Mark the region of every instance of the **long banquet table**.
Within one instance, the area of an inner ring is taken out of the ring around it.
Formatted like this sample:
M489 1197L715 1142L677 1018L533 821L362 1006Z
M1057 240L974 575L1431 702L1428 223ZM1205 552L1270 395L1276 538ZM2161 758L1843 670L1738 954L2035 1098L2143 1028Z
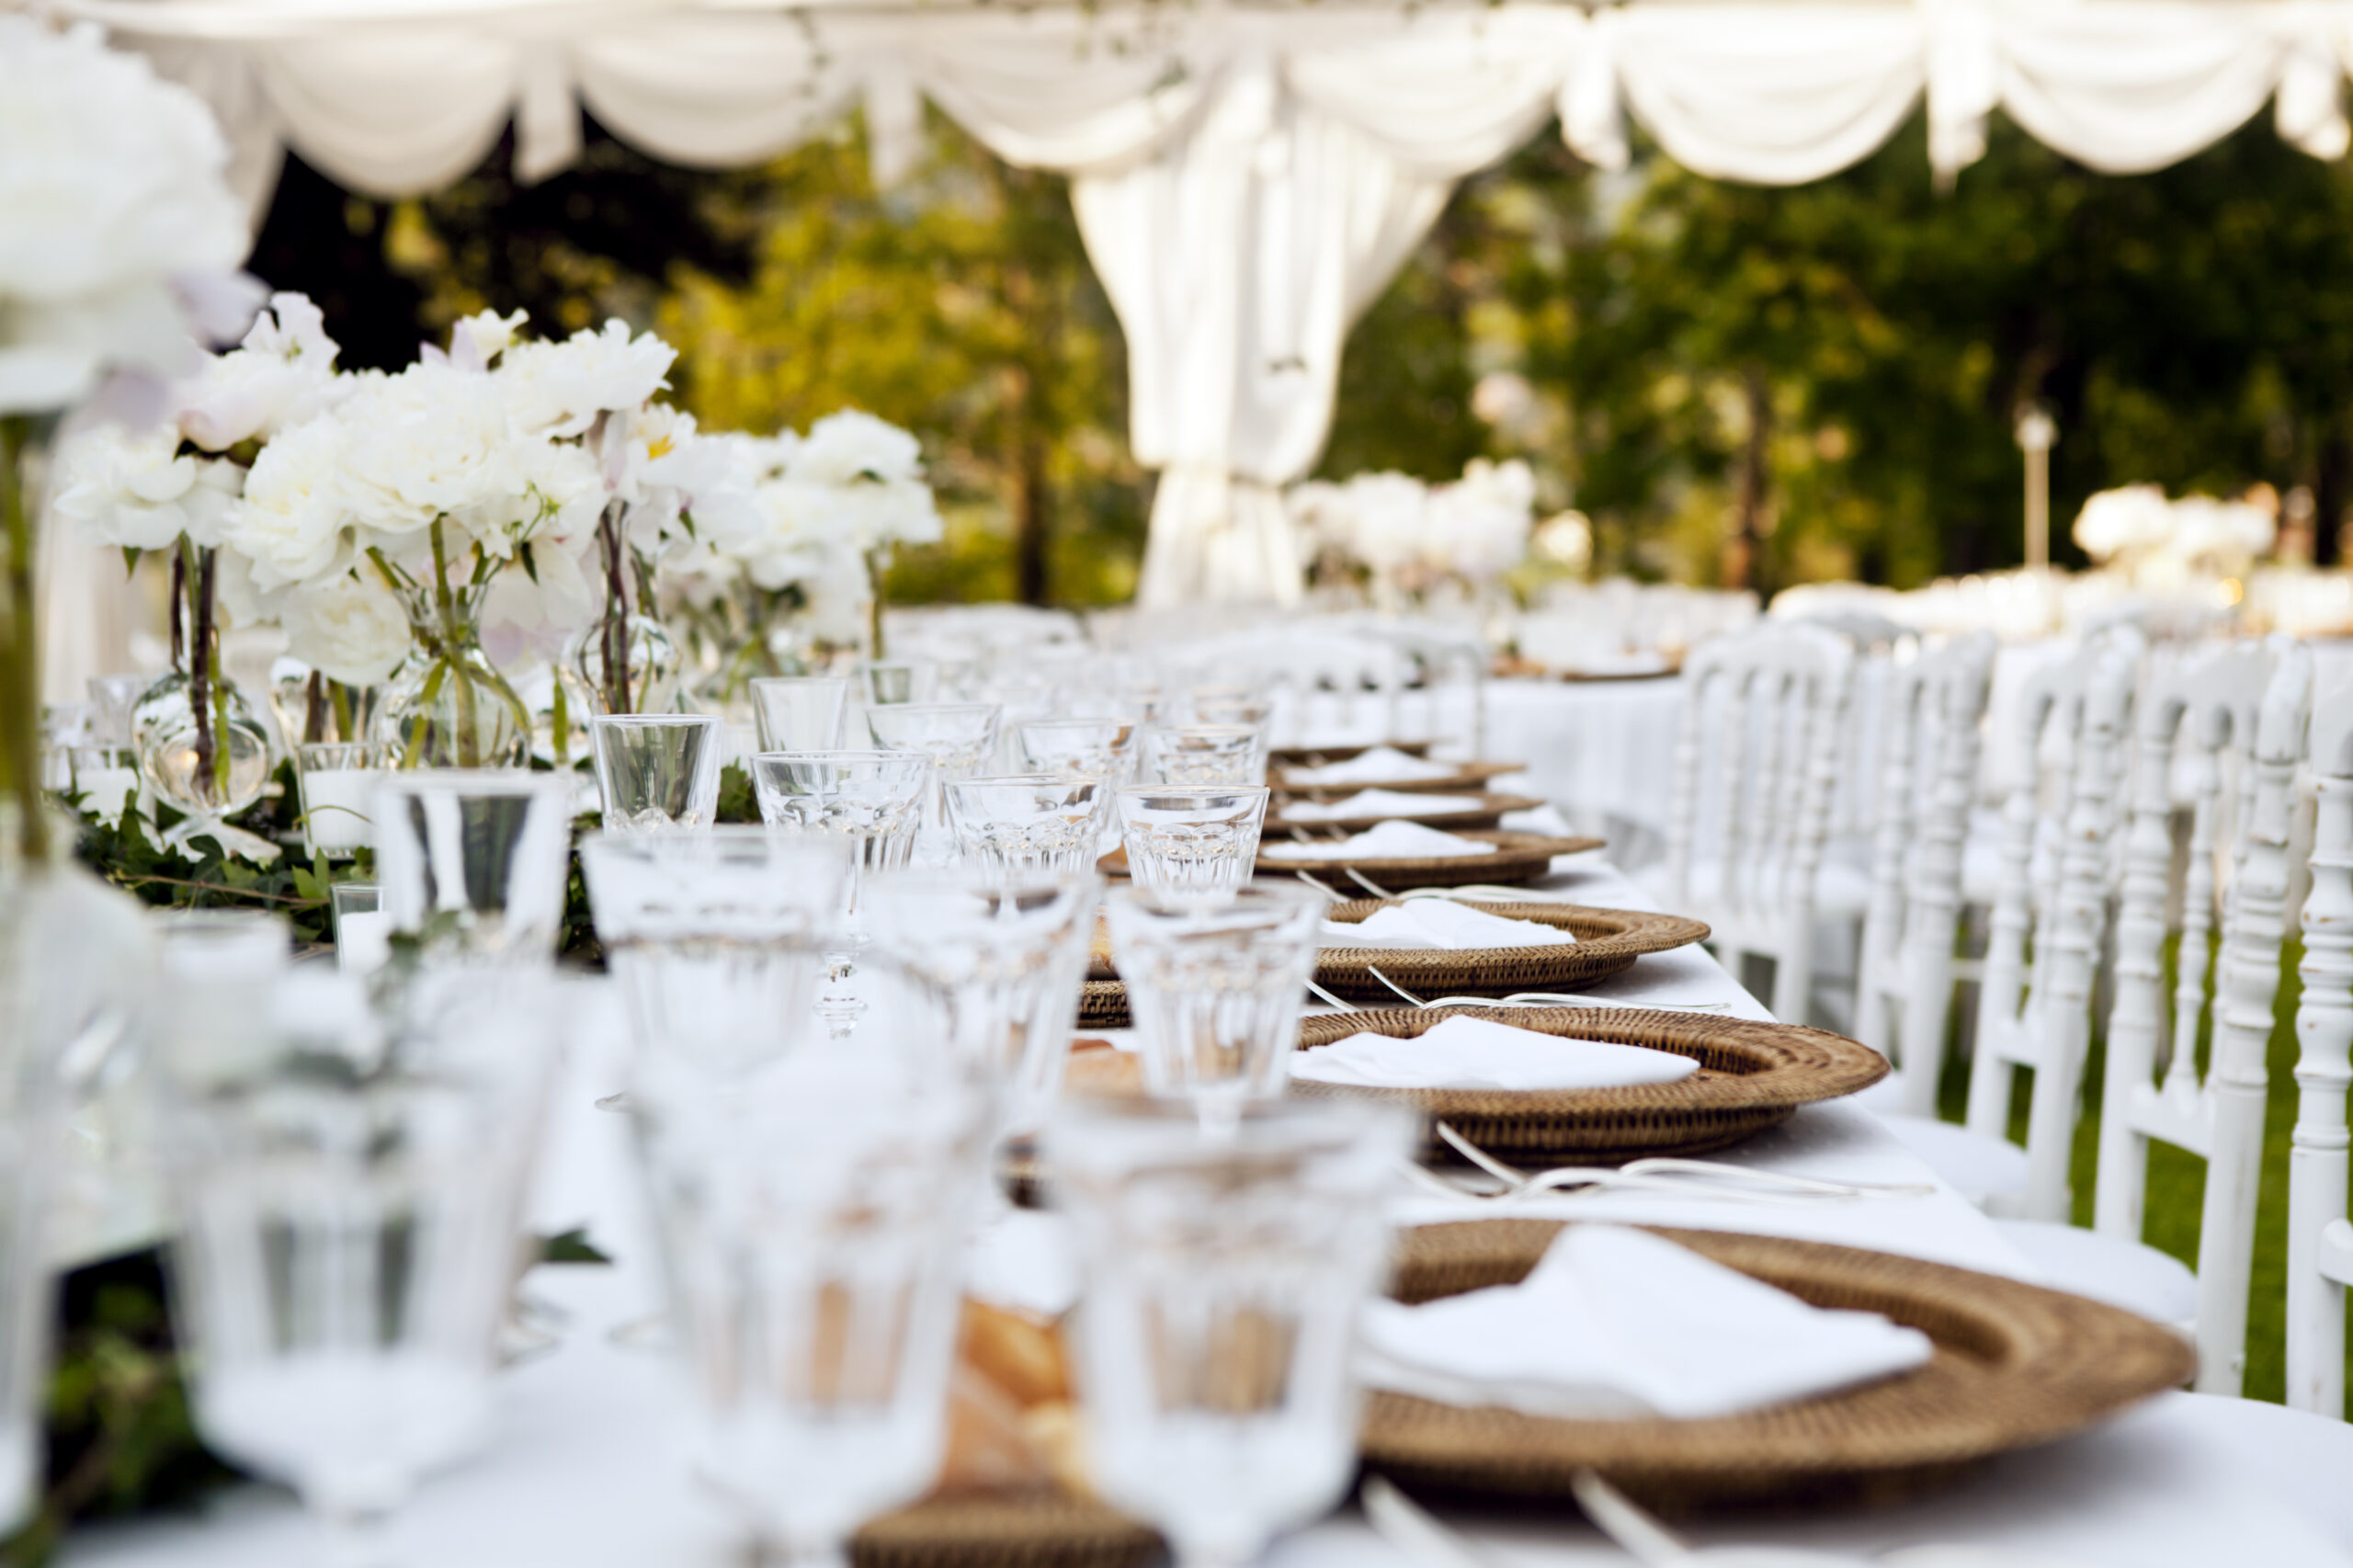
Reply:
M394 1528L397 1560L419 1568L733 1568L746 1560L728 1516L687 1473L690 1416L681 1377L640 1335L613 1334L659 1311L657 1263L629 1166L626 1119L593 1108L618 1085L621 1045L598 982L574 985L574 1042L533 1214L542 1233L585 1225L615 1266L542 1266L527 1280L529 1293L565 1315L560 1346L505 1374L499 1428L484 1453L429 1483ZM1899 1554L1913 1568L2200 1568L2232 1562L2274 1568L2353 1568L2353 1427L2267 1405L2174 1392L2093 1433L1999 1460L1950 1487L1904 1506L1683 1527L1701 1542L1785 1543L1865 1552L1951 1545L1953 1552ZM1513 1209L1790 1235L1898 1252L2025 1278L2029 1267L1986 1219L1947 1188L1927 1196L1802 1209L1596 1195ZM224 1493L201 1516L93 1528L70 1538L59 1560L67 1568L241 1568L313 1561L318 1541L286 1494L255 1485ZM1933 1183L1935 1177L1861 1105L1819 1105L1720 1158L1815 1177L1870 1183ZM1558 1568L1628 1562L1563 1505L1556 1516L1452 1514L1499 1568ZM1689 949L1646 958L1594 994L1628 1002L1731 1002L1741 1017L1769 1017L1706 952ZM1347 1509L1277 1546L1269 1568L1418 1568ZM1597 854L1560 859L1540 890L1602 906L1650 907L1632 883ZM1462 1217L1478 1207L1418 1197L1400 1200L1408 1223ZM1998 1558L1959 1547L2002 1548Z

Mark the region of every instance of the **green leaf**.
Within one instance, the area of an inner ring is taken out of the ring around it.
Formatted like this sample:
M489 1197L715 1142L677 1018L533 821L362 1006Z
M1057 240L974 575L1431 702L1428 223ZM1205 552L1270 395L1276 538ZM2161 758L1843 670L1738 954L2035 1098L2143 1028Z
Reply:
M540 1260L548 1264L585 1265L609 1265L613 1259L588 1241L585 1228L574 1228L563 1233L540 1237Z

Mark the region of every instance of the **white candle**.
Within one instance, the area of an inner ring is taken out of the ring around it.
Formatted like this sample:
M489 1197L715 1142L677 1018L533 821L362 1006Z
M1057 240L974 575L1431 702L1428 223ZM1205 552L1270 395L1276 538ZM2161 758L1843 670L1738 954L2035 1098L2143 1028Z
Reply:
M381 777L380 769L354 768L305 771L301 776L306 833L314 852L345 856L370 843L371 825L369 817L373 791Z
M345 913L336 922L337 969L344 973L365 976L381 968L389 960L393 929L392 915L378 911Z
M95 767L83 769L76 777L75 784L85 799L85 807L104 823L118 823L123 813L126 804L139 787L139 776L136 769L128 767Z

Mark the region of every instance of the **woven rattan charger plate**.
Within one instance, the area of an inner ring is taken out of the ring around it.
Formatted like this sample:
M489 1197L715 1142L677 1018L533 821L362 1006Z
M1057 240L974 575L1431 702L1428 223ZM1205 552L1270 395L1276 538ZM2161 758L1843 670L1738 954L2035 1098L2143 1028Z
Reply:
M1927 1333L1936 1344L1933 1361L1907 1374L1843 1392L1714 1420L1563 1421L1500 1409L1455 1407L1385 1392L1371 1395L1360 1440L1366 1464L1419 1490L1523 1498L1566 1498L1571 1476L1592 1468L1648 1506L1675 1512L1733 1506L1881 1502L1915 1493L1995 1454L2065 1437L2188 1379L2195 1367L2192 1349L2170 1329L2119 1309L2016 1281L1892 1255L1768 1237L1663 1229L1657 1233L1821 1307L1871 1310ZM1552 1221L1497 1220L1428 1226L1405 1233L1392 1292L1412 1302L1524 1278L1560 1227Z
M1544 1033L1650 1047L1698 1058L1701 1071L1676 1083L1596 1089L1529 1090L1377 1088L1293 1080L1293 1095L1375 1097L1403 1103L1449 1125L1469 1142L1507 1162L1550 1159L1556 1163L1620 1163L1643 1157L1688 1155L1728 1147L1790 1118L1800 1106L1856 1093L1887 1075L1890 1064L1880 1053L1856 1041L1813 1028L1705 1015L1610 1008L1456 1007L1427 1010L1401 1008L1318 1015L1302 1021L1300 1045L1310 1049L1363 1031L1413 1039L1452 1016L1483 1017Z
M1256 866L1256 874L1290 877L1302 869L1327 883L1347 884L1350 869L1395 892L1417 887L1449 887L1479 883L1514 885L1531 881L1546 874L1554 857L1604 847L1605 840L1493 830L1471 830L1457 836L1493 843L1498 847L1491 854L1435 858L1336 859L1286 859L1268 857L1264 841Z
M1526 771L1526 764L1492 762L1467 762L1456 765L1457 772L1440 778L1401 780L1370 780L1336 784L1318 784L1291 781L1283 768L1274 768L1268 781L1278 797L1323 801L1344 800L1364 790L1375 789L1404 793L1460 793L1482 789L1489 780L1505 775Z
M1267 824L1278 835L1295 826L1313 836L1332 832L1353 833L1368 830L1385 821L1403 820L1448 831L1497 827L1504 813L1529 810L1545 803L1535 798L1480 791L1476 806L1463 809L1409 812L1294 823L1279 817Z
M1318 958L1317 983L1347 999L1394 1003L1398 994L1371 972L1375 969L1404 989L1425 998L1455 995L1505 996L1517 992L1574 990L1595 984L1631 967L1638 957L1705 941L1711 933L1707 925L1686 917L1554 903L1481 902L1479 910L1504 918L1531 921L1566 930L1577 938L1574 944L1469 949L1325 949ZM1328 914L1331 921L1354 925L1399 902L1367 898L1338 903Z
M1097 1502L1046 1494L1035 1495L977 1495L930 1499L870 1522L855 1538L851 1556L855 1568L1137 1568L1164 1551L1156 1532Z

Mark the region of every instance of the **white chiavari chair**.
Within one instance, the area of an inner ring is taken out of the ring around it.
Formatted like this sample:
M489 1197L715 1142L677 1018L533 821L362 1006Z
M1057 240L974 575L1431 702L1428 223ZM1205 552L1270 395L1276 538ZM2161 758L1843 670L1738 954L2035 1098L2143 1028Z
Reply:
M2127 1306L2192 1334L2200 1348L2199 1390L2236 1395L2241 1386L2268 1074L2265 1063L2282 958L2293 776L2302 754L2313 676L2309 651L2288 643L2229 648L2159 676L2142 699L2136 729L2139 755L2116 935L2115 1000L2110 1010L2093 1230L2050 1221L2006 1221L2004 1231L2056 1286ZM2197 1272L2141 1241L2150 1142L2162 1142L2204 1158L2208 1168ZM2185 763L2191 798L2177 985L2168 996L2163 963L2174 839L2173 764ZM2218 836L2223 828L2226 773L2240 782L2232 880L2222 901L2221 960L2212 966L2211 1066L2201 1083L2195 1062L2200 1022L2207 1015Z
M1709 923L1718 952L1737 977L1747 956L1768 956L1775 963L1771 1009L1781 1017L1802 1021L1811 991L1816 892L1836 778L1837 757L1853 678L1854 655L1843 639L1818 627L1769 626L1708 642L1685 667L1685 705L1677 744L1665 879L1668 906Z
M1956 978L1955 945L1961 907L1961 860L1976 774L1995 647L1991 635L1982 634L1947 645L1895 673L1882 728L1884 764L1878 804L1870 893L1862 931L1856 1037L1896 1062L1898 1073L1886 1102L1910 1117L1934 1117Z
M2347 1091L2353 1085L2353 690L2318 705L2311 723L2310 756L2318 801L2309 889L2302 918L2304 949L2300 971L2302 987L2297 1016L2299 1108L2291 1137L2286 1308L2286 1403L2339 1420L2345 1415L2345 1286L2353 1283L2353 1223L2347 1223L2348 1147Z

